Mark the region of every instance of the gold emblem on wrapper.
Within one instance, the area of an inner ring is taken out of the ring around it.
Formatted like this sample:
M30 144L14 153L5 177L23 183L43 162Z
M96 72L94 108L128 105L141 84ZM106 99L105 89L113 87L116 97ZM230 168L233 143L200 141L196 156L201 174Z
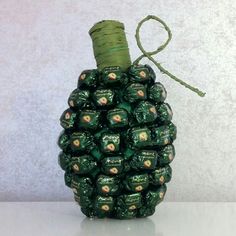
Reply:
M141 78L146 78L146 73L144 71L140 71L139 75L140 75Z
M145 162L144 160L144 166L146 167L150 167L151 165L151 161L150 160L146 160Z
M108 205L102 205L101 209L105 211L109 211L109 209L110 209Z
M79 171L80 170L79 166L76 164L74 164L72 168L74 169L72 170Z
M110 80L115 80L116 78L116 74L114 73L110 73L109 72L108 77Z
M108 193L110 190L109 186L106 185L102 187L102 191L106 193Z
M138 90L137 93L138 96L143 97L144 97L144 92L142 90Z
M118 169L114 167L109 170L111 172L109 173L116 174L118 173Z
M83 121L87 122L88 124L91 120L91 117L89 115L85 115L84 117L83 115Z
M131 205L129 208L129 210L135 210L136 208L136 206L135 205Z
M80 141L77 139L73 141L73 145L77 147L81 146L80 145Z
M159 179L159 181L161 184L164 183L164 179L165 181L164 176L161 176Z
M86 76L86 74L82 74L80 77L80 80L84 80Z
M70 119L71 116L69 112L68 111L65 115L65 119Z
M99 103L102 105L106 105L107 103L108 102L106 97L103 97L99 99Z
M141 132L139 135L139 139L142 141L146 141L148 138L148 136L146 132Z
M143 187L140 185L134 188L136 189L134 190L138 191L138 192L143 190Z
M116 122L121 122L121 116L119 115L115 115L111 118Z
M113 144L109 144L108 143L107 148L109 151L114 151L115 149L115 145Z

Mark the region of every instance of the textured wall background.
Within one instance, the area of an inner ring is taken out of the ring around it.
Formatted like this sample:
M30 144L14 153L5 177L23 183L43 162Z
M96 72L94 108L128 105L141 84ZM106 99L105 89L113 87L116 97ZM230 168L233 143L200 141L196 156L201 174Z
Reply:
M178 127L178 138L175 143L177 154L172 166L174 171L167 196L168 201L236 201L236 51L236 4L234 0L203 0L199 1L189 0L159 0L120 1L116 0L75 0L63 1L43 0L39 1L27 0L0 0L0 135L0 200L6 201L21 200L72 200L71 191L64 186L63 173L57 164L57 157L59 150L56 144L57 138L61 129L58 120L65 107L69 93L76 87L77 77L82 70L95 67L90 37L87 32L94 23L103 19L117 19L125 23L131 53L133 60L140 54L134 38L135 28L138 21L149 14L157 15L164 19L173 31L173 39L168 47L157 58L166 67L178 76L206 91L207 95L204 100L157 72L158 79L164 84L168 91L168 101L172 106L174 113L174 122ZM162 28L153 22L146 23L142 31L142 38L147 49L155 49L166 36Z

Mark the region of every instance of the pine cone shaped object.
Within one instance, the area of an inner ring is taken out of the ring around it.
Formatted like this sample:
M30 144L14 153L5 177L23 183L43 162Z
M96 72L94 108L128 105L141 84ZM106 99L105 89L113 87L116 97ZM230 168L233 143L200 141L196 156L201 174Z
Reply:
M172 171L170 165L175 155L175 150L172 144L176 137L176 128L172 121L172 111L169 104L165 103L167 92L161 83L155 82L156 76L151 67L147 65L131 65L129 56L127 42L125 37L123 24L115 21L103 21L96 24L90 31L93 42L94 52L97 63L99 69L86 70L81 73L78 80L78 86L70 95L68 100L69 108L63 112L59 122L64 129L59 138L58 145L62 150L59 156L59 164L65 172L65 184L73 190L75 200L81 207L82 212L87 216L100 218L107 217L122 219L127 219L137 217L146 217L154 214L156 205L162 201L166 192L166 185L171 179ZM108 40L110 36L109 32L116 36L112 43ZM107 42L106 46L100 46L101 42ZM113 51L114 44L119 46ZM120 45L121 40L126 47Z

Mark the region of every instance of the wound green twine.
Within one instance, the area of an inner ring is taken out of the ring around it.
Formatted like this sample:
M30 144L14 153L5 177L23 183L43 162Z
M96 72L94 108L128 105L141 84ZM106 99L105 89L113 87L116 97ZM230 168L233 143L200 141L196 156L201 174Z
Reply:
M199 96L204 97L206 93L205 93L194 87L188 84L177 77L164 68L163 68L161 64L156 61L152 56L158 53L164 49L168 44L170 41L172 37L171 31L164 21L159 18L159 17L151 15L149 15L139 22L137 27L136 30L135 39L136 37L137 44L143 55L139 56L134 62L134 64L138 64L140 60L146 57L155 64L160 71L161 72L164 74L165 74L185 87L198 94ZM168 38L164 44L160 46L154 51L148 52L144 49L140 40L140 34L139 32L141 27L143 23L151 19L157 21L163 25L168 34Z
M93 48L94 54L97 64L98 69L101 71L103 68L113 66L120 66L123 71L126 71L129 66L131 65L131 61L129 53L128 43L127 42L123 24L117 21L111 20L105 20L95 24L90 30L89 33L92 39L93 43Z

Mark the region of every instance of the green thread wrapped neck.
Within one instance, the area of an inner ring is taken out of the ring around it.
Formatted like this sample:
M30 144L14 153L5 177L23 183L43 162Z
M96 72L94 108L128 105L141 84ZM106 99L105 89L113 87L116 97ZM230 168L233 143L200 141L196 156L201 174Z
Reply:
M117 21L109 20L105 20L95 24L90 30L89 33L91 37L93 42L93 46L94 54L97 64L98 69L101 70L106 67L115 66L120 66L123 71L127 70L127 69L131 64L128 45L125 34L124 29L124 25Z

